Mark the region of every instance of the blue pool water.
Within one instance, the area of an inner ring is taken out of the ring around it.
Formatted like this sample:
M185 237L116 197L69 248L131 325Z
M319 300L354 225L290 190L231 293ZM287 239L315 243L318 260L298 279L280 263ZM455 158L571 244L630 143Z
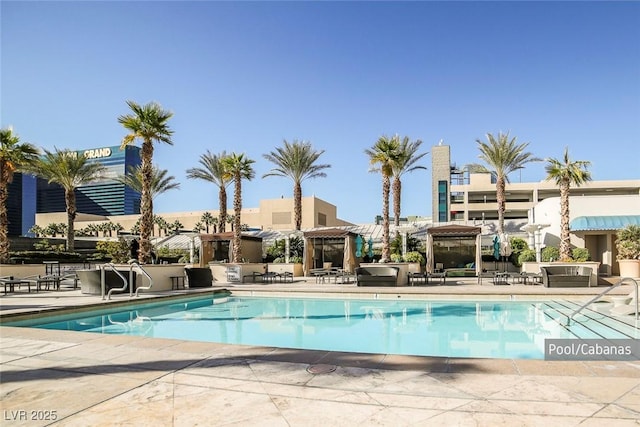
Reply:
M86 314L81 317L59 317L15 324L19 326L141 336L224 343L335 351L451 357L544 359L544 339L549 338L603 337L623 338L628 336L603 324L602 317L584 318L593 324L587 328L580 324L570 330L564 327L563 313L574 308L570 302L528 302L492 301L472 302L450 301L385 300L235 297L231 296L141 305L132 310Z

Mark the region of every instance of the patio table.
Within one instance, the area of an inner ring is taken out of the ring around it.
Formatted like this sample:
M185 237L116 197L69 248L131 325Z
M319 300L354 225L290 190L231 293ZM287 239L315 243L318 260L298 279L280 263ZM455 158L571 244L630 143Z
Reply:
M31 282L27 280L15 279L0 279L0 282L4 284L4 294L7 295L7 287L9 287L9 292L15 292L15 285L21 286L22 284L26 284L28 288L28 292L31 293L30 288Z

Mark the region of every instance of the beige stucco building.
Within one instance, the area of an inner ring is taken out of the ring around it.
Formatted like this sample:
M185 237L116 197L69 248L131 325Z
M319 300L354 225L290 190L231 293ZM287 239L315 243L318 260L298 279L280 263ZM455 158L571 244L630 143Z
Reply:
M593 261L599 262L599 275L619 275L619 267L616 261L617 253L615 243L617 230L628 224L636 224L640 216L640 195L627 195L625 196L571 196L569 204L570 208L570 238L572 246L588 249ZM536 224L541 224L540 242L546 246L559 246L561 232L560 225L560 197L551 197L537 204L532 211Z
M251 229L272 230L294 230L294 203L292 198L273 199L261 200L258 208L244 208L241 213L241 222ZM336 206L313 196L302 198L302 229L327 226L332 227L354 224L337 218L337 210ZM141 216L135 215L103 216L79 213L75 222L75 229L80 230L91 224L97 224L110 221L122 225L125 232L129 232ZM216 218L219 210L200 211L167 213L157 214L170 224L178 220L182 225L184 230L192 230L201 219L204 213L209 212ZM52 223L66 223L66 212L36 214L36 225L44 227ZM233 210L229 210L228 214L233 214ZM230 225L227 225L227 230L230 230ZM160 233L157 229L156 236Z
M496 183L491 173L470 173L466 170L457 167L451 162L450 147L446 145L432 146L432 213L434 222L458 222L464 224L477 220L494 220L498 218L496 194ZM544 181L537 182L506 183L506 206L505 219L509 220L528 219L529 212L537 204L548 198L559 197L559 188L555 181ZM571 196L640 196L640 180L594 181L586 183L578 188L571 188Z

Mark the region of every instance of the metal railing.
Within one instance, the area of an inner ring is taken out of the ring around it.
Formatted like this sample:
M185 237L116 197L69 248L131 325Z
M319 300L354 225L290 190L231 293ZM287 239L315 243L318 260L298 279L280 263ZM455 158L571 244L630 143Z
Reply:
M115 291L123 292L129 287L127 278L118 271L113 263L107 263L100 266L101 274L101 295L103 300L105 299L106 277L106 269L108 268L121 278L124 284L123 288L113 288L108 291L107 295L107 299L110 301L111 293ZM132 294L130 287L129 292L130 298Z
M145 287L145 286L136 287L135 297L139 297L138 292L141 290L150 290L153 285L153 280L149 274L142 267L140 263L137 260L133 259L129 261L130 267L129 273L130 281L133 279L133 274L135 274L134 267L143 275L149 280L149 285Z
M571 315L567 317L567 326L571 326L571 322L575 316L581 312L585 308L603 296L621 285L626 281L631 281L635 286L635 297L633 303L634 303L635 317L636 323L639 318L639 306L638 308L639 303L638 296L639 292L638 287L638 282L634 279L629 277L625 277L620 279L620 281L613 286L607 289L596 296L575 310Z

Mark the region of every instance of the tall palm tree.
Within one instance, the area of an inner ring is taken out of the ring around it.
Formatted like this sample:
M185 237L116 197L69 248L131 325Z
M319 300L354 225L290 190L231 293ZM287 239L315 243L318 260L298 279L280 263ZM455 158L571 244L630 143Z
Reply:
M570 216L569 204L570 188L572 185L578 187L586 182L591 180L591 173L587 170L591 163L587 161L576 160L572 161L569 156L568 147L566 147L563 158L560 160L553 158L546 159L547 163L545 170L547 173L547 180L554 180L559 187L560 191L561 217L560 256L561 261L567 261L571 259L570 238L569 222Z
M393 175L393 168L399 159L399 143L398 139L381 136L371 149L366 149L365 152L369 157L371 167L370 172L380 172L382 176L382 198L383 204L382 208L383 230L381 262L388 262L390 258L389 223L389 201L391 182L391 178Z
M0 129L0 264L9 262L9 258L8 217L7 209L8 193L8 187L13 179L14 172L34 161L37 157L39 153L38 149L33 145L25 142L21 143L18 135L14 134L11 128Z
M401 198L402 186L401 179L402 175L420 169L425 170L428 168L415 164L424 157L427 153L416 154L423 141L419 140L411 142L408 136L403 137L401 141L397 134L394 139L398 140L399 147L398 152L399 156L397 161L393 166L393 185L392 183L393 196L394 225L398 228L401 214Z
M192 179L199 179L213 183L219 188L219 212L218 223L220 232L226 232L227 202L227 197L226 188L231 184L231 179L225 179L224 170L222 160L229 156L223 150L219 155L210 153L207 149L206 153L200 156L199 164L202 166L198 168L191 168L187 170L187 178Z
M74 229L74 224L77 213L75 190L79 187L99 179L106 170L106 167L99 163L91 163L88 158L74 151L66 149L62 150L57 149L53 152L44 149L44 155L36 160L30 167L32 173L46 179L50 183L55 183L59 185L64 189L66 206L67 220L66 246L68 251L73 251L75 234Z
M255 161L248 158L243 154L232 153L231 155L223 159L224 174L225 179L233 179L234 183L234 201L233 252L233 258L232 262L236 263L241 262L241 228L242 190L241 183L243 179L250 180L255 177L255 172L252 165Z
M180 188L180 183L176 182L174 176L167 176L169 170L161 169L157 165L152 165L152 178L150 190L152 200L153 199L160 194L161 194L171 190ZM127 174L119 176L113 179L139 193L142 193L143 181L142 169L141 165L133 167L129 165Z
M504 231L504 217L506 202L505 185L509 182L508 177L509 173L523 168L526 163L539 161L543 160L532 155L532 153L525 151L529 143L517 144L517 137L510 138L508 133L504 135L501 131L497 138L490 133L486 133L487 142L476 140L480 153L479 158L485 162L496 176L496 194L498 209L498 233L502 234Z
M133 114L118 116L118 122L130 132L123 138L121 146L123 148L128 145L134 144L137 139L142 140L141 161L142 187L141 200L140 242L139 260L142 264L151 260L151 244L150 239L153 227L153 203L151 190L153 178L153 169L152 165L154 146L154 141L173 145L171 138L173 132L168 125L168 121L174 114L163 109L158 103L152 102L142 106L133 101L126 101Z
M270 176L290 177L294 184L293 190L294 206L294 218L295 230L301 230L302 210L302 181L308 178L326 177L324 170L331 167L329 164L316 164L317 160L324 153L324 149L319 151L314 150L310 142L294 140L292 143L283 140L283 147L279 147L274 151L262 156L277 166L269 172L263 175L263 178Z

